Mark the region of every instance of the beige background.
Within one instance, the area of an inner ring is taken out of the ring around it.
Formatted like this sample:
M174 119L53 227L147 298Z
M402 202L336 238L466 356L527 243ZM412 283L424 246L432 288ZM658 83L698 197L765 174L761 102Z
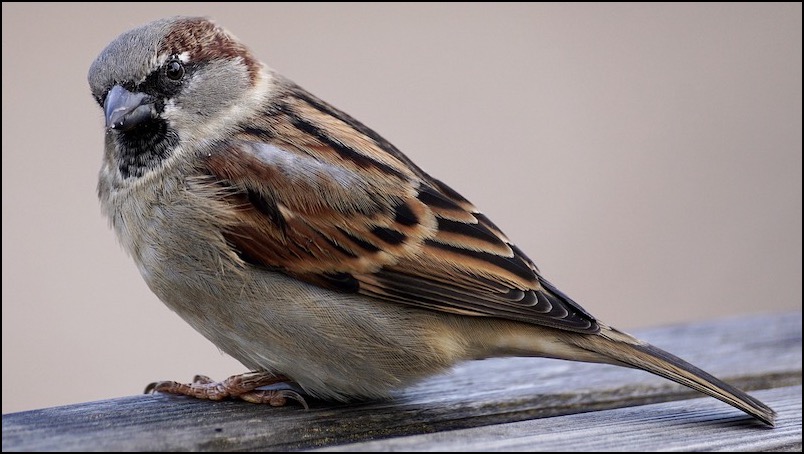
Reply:
M241 38L264 60L305 87L373 127L430 172L472 199L536 261L547 276L601 319L625 328L802 308L801 4L653 5L197 5L26 5L2 4L2 412L141 393L144 384L157 379L188 379L200 371L218 378L245 371L169 311L150 293L100 215L94 189L102 151L102 114L87 92L86 71L97 53L119 33L152 19L173 14L211 15Z

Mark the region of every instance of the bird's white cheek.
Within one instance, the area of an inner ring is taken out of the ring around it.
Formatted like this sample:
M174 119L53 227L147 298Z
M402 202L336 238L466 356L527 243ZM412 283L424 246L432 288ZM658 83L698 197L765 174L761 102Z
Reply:
M196 76L184 87L180 96L167 101L162 115L179 135L182 143L189 148L201 141L214 140L227 137L251 116L258 112L271 90L273 78L269 73L261 73L255 86L245 89L226 91L222 97L220 91L212 90L207 86L212 80L208 77ZM210 99L217 98L222 101L211 103Z

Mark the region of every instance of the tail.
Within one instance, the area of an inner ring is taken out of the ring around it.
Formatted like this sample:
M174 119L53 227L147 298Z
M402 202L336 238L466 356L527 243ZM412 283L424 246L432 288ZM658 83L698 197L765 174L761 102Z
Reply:
M604 356L616 364L628 366L644 370L689 387L736 407L773 428L776 415L775 411L760 401L681 359L671 354L608 326L601 324L601 331L596 335L581 335L572 336L572 343L581 348Z

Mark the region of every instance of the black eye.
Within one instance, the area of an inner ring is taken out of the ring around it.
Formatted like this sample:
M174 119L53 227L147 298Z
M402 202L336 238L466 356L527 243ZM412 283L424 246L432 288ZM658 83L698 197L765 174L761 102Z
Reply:
M166 63L165 69L165 73L168 78L172 80L177 81L181 79L185 75L185 70L183 64L178 60L172 60Z

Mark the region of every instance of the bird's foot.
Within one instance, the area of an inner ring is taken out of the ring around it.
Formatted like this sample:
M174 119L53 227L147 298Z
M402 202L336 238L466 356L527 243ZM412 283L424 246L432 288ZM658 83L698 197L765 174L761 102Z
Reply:
M277 407L286 405L289 399L298 402L306 409L309 407L301 394L293 390L285 389L267 390L258 388L290 381L287 377L264 371L255 371L229 377L221 382L215 381L206 376L200 375L195 376L192 383L187 384L174 381L163 381L151 383L145 388L145 394L158 392L218 401L228 398L237 398L251 403L266 404Z

